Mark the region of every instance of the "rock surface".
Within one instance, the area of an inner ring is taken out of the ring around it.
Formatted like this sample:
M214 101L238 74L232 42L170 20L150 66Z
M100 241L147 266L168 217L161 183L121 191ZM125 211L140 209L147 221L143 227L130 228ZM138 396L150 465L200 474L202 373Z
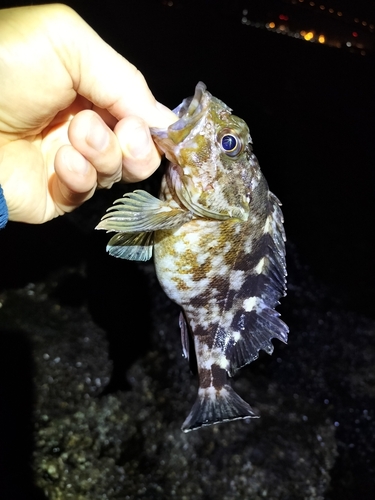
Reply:
M297 264L294 249L289 247L290 275L289 292L282 305L283 318L291 328L289 346L276 342L272 358L263 353L257 361L240 371L233 382L237 392L261 413L261 418L223 424L185 434L179 429L195 399L198 384L181 353L178 326L178 308L165 297L155 278L152 264L115 262L116 268L124 271L112 275L109 267L68 266L52 272L41 282L8 290L1 295L0 323L2 330L2 369L10 368L26 355L30 365L28 389L34 391L34 405L27 406L25 423L33 423L33 441L28 448L33 458L33 478L29 482L30 492L36 484L35 498L90 500L123 499L200 499L215 498L238 499L297 499L352 498L350 492L362 487L361 498L366 498L366 488L373 485L375 470L371 460L374 444L374 323L353 313L343 311L330 297L328 290L316 285L303 267ZM16 472L7 470L7 491L16 491ZM134 304L142 296L145 303L144 317L139 317ZM9 398L10 404L20 396L17 385ZM113 285L103 289L98 301L98 287L103 287L103 278ZM119 292L126 282L131 291ZM5 455L4 463L12 464Z

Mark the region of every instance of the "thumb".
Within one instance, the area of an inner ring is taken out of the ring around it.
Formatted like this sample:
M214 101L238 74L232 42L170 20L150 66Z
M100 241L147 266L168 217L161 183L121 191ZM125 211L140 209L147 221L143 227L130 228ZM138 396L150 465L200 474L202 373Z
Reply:
M167 127L177 119L173 112L155 100L141 72L112 48L71 8L60 4L42 6L51 11L57 21L48 23L49 35L63 63L71 77L74 90L91 101L100 108L106 109L119 120L126 116L132 115L140 117L150 126Z

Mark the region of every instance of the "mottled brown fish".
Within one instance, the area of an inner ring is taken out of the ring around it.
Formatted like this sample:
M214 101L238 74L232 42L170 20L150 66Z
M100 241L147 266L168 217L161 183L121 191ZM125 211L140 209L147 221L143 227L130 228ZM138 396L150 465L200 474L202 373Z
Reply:
M229 385L228 380L239 368L255 360L262 349L271 354L273 350L272 337L287 342L288 329L274 309L286 289L285 236L279 201L270 191L252 149L249 129L243 120L231 114L231 109L208 92L201 81L196 88L194 97L186 99L174 110L179 119L167 129L151 129L154 139L170 162L162 181L160 200L141 190L125 194L105 215L97 228L118 232L109 242L107 249L113 256L133 260L148 260L153 252L158 279L166 294L182 307L180 325L184 355L189 358L189 336L193 339L199 375L198 397L182 427L185 432L205 426L226 421L257 416L252 409Z

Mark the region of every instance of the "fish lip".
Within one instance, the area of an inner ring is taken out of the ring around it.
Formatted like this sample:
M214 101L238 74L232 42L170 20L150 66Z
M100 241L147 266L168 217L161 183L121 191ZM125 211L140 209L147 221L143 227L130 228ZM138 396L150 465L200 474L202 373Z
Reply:
M200 81L196 86L194 96L184 99L173 111L179 118L178 120L165 129L153 127L150 130L151 134L156 141L166 139L171 139L176 145L186 138L201 118L207 106L204 101L204 95L208 93L206 90L206 85Z
M196 86L194 96L184 99L180 105L176 107L173 111L180 119L172 124L171 124L169 128L175 130L179 130L185 126L187 120L191 120L198 114L200 115L201 110L202 106L202 99L207 87L204 83L200 81Z

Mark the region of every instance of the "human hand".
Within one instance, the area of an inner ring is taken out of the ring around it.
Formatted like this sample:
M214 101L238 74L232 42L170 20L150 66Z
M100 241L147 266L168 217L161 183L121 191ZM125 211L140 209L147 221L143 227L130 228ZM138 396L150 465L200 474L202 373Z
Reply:
M53 4L0 10L0 182L7 202L10 220L34 223L42 223L72 210L91 197L97 187L108 188L121 179L131 182L147 178L160 164L160 155L153 142L149 130L149 126L166 127L178 119L169 109L156 102L140 72L131 64L109 46L68 6Z

